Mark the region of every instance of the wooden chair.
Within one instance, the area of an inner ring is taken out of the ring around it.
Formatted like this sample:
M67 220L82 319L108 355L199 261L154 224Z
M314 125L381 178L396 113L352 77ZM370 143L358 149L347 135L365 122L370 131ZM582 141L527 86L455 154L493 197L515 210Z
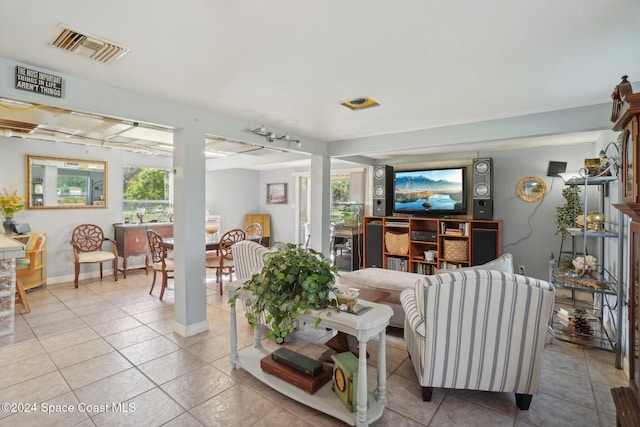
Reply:
M78 280L81 264L89 264L100 263L100 278L103 278L103 262L113 261L114 280L117 281L117 276L118 270L117 266L118 260L118 255L115 241L105 237L103 231L99 226L92 224L83 224L78 226L73 230L70 242L73 248L75 271L74 285L78 289ZM112 251L103 250L103 242L110 242L113 247Z
M206 264L207 268L211 268L216 270L216 280L219 284L220 295L223 295L223 275L225 270L228 272L230 281L232 281L232 276L234 269L234 262L231 248L235 243L246 239L246 234L244 230L240 229L233 229L223 234L220 240L218 254L215 256L211 256L207 255Z
M25 257L16 259L16 294L15 305L22 305L24 312L27 313L31 312L30 307L23 284L22 278L27 277L35 273L36 263L36 258L38 254L42 249L44 243L45 237L43 234L33 233L35 234L30 235L25 246Z
M167 249L161 236L155 230L147 230L147 236L149 245L149 249L154 273L152 285L149 294L151 294L155 285L157 272L161 272L162 278L161 290L159 299L162 300L169 278L173 278L174 267L174 263L173 259L167 258Z
M250 223L245 229L246 239L254 241L262 245L262 240L263 232L262 225L258 223Z

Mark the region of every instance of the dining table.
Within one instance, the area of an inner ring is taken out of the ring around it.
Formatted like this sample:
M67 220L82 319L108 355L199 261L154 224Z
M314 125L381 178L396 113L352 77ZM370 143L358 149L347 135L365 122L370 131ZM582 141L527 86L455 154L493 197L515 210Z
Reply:
M206 239L205 244L206 245L205 250L208 251L217 251L219 248L219 239ZM174 249L174 237L167 237L163 239L163 243L166 248L172 250ZM262 236L247 236L246 240L250 240L258 242Z
M206 247L205 248L206 251L214 251L219 249L219 240L215 240L209 241L208 239L205 243ZM163 238L163 242L164 246L168 249L174 249L174 239L173 237L169 237L167 238Z

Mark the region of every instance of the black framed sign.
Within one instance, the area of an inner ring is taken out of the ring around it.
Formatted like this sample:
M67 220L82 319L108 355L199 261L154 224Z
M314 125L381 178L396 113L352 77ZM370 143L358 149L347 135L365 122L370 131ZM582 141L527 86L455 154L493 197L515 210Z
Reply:
M287 183L275 183L273 184L267 184L267 197L266 204L287 204Z

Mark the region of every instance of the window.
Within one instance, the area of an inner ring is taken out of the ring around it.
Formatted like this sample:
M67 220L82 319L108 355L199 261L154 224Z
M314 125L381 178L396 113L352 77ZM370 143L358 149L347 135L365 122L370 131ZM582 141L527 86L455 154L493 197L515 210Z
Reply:
M124 167L123 190L123 217L125 222L135 222L138 209L145 208L145 216L141 219L145 222L154 221L167 221L172 213L172 183L170 169L135 167Z

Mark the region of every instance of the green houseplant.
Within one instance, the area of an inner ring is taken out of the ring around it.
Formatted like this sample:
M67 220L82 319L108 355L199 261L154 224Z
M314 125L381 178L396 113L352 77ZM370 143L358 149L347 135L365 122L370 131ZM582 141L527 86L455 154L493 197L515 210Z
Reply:
M335 289L334 285L337 269L325 255L312 249L305 250L301 246L289 243L280 251L267 255L264 267L239 289L251 292L253 296L245 302L245 316L254 328L258 327L263 316L268 329L267 334L269 339L274 339L278 343L284 342L284 338L296 328L298 315L313 309L338 308L337 301L330 298L330 293ZM238 292L228 301L233 304L238 296Z
M556 233L555 234L563 237L567 237L570 235L566 228L571 228L576 226L576 217L584 211L580 197L580 188L577 186L570 186L562 189L562 195L565 200L565 204L561 206L556 207L555 221L557 225Z

